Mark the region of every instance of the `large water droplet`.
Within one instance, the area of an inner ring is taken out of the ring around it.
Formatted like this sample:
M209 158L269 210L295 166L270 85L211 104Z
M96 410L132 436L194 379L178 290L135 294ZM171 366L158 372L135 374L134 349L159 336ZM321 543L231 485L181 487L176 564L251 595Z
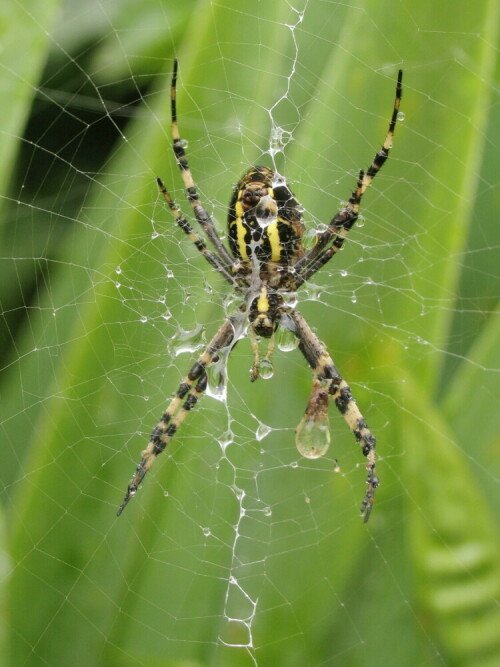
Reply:
M274 371L274 367L271 361L267 359L263 359L263 360L259 362L258 366L259 376L263 379L269 379L273 377Z
M277 348L284 352L288 352L293 350L297 347L298 343L298 339L293 332L286 328L280 328L277 338Z
M301 455L307 458L313 459L321 457L326 453L330 445L330 437L329 420L327 415L323 415L315 419L303 418L296 429L296 446Z
M207 368L207 372L208 382L206 390L207 395L221 402L225 402L227 397L227 387L225 375L225 370L223 366L220 362L212 365Z

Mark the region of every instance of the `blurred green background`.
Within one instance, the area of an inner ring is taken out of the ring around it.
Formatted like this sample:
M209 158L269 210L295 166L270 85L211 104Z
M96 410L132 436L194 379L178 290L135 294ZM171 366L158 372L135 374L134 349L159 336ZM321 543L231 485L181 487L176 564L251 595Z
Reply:
M1 337L2 576L0 653L5 665L499 665L500 659L498 504L499 452L499 242L498 3L494 0L446 2L236 2L132 0L93 2L33 0L0 8L2 39L0 166L2 176ZM187 213L180 177L169 147L169 79L174 55L180 60L179 121L197 186L222 233L231 186L251 163L272 164L286 175L311 227L328 222L385 136L398 68L404 68L403 120L397 124L393 155L364 199L363 216L342 253L301 294L300 307L346 377L378 441L380 486L371 520L365 527L358 516L365 476L362 458L342 419L332 411L332 448L324 460L304 461L295 450L293 430L304 412L311 376L299 352L276 352L274 378L251 385L248 381L249 342L241 340L228 362L227 401L204 398L120 520L114 516L150 431L189 364L228 312L227 289L183 237L159 199L154 178L159 174Z

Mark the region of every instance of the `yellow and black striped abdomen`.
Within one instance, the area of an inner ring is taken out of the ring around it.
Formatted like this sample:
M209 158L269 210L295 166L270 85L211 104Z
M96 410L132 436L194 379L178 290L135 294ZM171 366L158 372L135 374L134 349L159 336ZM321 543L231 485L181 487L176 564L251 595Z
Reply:
M268 261L284 265L294 264L304 253L301 238L304 229L298 203L290 190L281 178L276 178L274 173L266 167L259 166L248 169L235 188L229 205L228 220L228 231L230 247L233 255L244 262L251 262L254 256L260 263Z

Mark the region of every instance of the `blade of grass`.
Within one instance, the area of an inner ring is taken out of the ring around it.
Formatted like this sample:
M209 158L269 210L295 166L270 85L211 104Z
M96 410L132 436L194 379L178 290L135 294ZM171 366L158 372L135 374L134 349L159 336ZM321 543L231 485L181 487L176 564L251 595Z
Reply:
M431 402L425 399L417 386L408 381L404 386L407 400L412 406L414 417L403 422L402 431L407 448L405 456L404 479L413 481L408 491L411 499L408 523L412 545L410 553L415 565L415 590L420 601L422 614L440 644L447 663L461 665L494 665L500 650L499 627L500 613L496 600L500 594L500 569L497 555L499 550L497 526L469 467L460 450L453 443L453 434L440 413Z

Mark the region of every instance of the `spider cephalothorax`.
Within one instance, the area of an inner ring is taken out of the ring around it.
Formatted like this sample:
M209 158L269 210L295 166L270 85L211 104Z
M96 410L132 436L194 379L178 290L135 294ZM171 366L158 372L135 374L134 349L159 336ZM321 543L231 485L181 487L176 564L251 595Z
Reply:
M207 387L207 367L218 361L220 351L233 348L246 326L253 353L251 380L270 375L275 331L281 326L296 337L300 351L311 368L314 377L311 394L303 417L296 429L296 444L300 453L307 458L317 458L326 452L330 443L328 407L332 400L347 423L366 458L367 487L361 506L361 514L368 520L379 481L375 473L375 439L354 400L349 386L341 376L326 348L311 329L296 307L294 299L285 299L285 295L295 292L338 252L356 221L362 196L389 156L402 93L402 70L398 75L393 113L384 143L366 172L360 171L355 188L346 204L332 219L323 231L317 232L312 247L306 251L302 243L304 228L301 209L283 177L264 166L255 166L248 169L234 188L229 205L228 220L229 252L219 237L211 219L199 200L178 128L176 102L177 61L174 61L171 95L173 148L194 215L212 248L193 229L170 196L162 181L158 178L158 185L179 226L205 258L241 296L242 302L237 314L228 316L182 382L153 431L117 514L122 512L157 457L165 448ZM266 355L260 359L260 338L268 339Z

